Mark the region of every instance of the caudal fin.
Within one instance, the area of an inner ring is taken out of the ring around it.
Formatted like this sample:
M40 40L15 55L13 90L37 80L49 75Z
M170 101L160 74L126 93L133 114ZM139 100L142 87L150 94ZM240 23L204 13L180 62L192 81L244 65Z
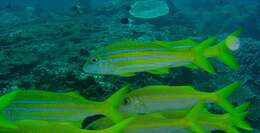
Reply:
M241 30L238 30L232 33L228 36L222 41L218 44L205 50L204 56L209 57L214 57L221 61L232 69L237 70L239 70L239 65L235 58L233 56L231 52L231 50L236 50L238 49L240 44L239 39L241 32Z
M119 122L124 119L124 118L123 114L118 111L118 109L120 105L123 101L128 91L128 89L129 85L127 85L123 87L115 93L105 101L103 102L102 106L102 110L106 111L104 112L106 116L115 122Z
M226 133L240 133L240 130L239 132L238 128L241 129L248 131L252 131L254 129L245 121L245 117L248 115L248 111L247 113L246 111L250 104L249 103L246 103L242 104L234 109L237 111L238 115L234 116L234 115L227 113L228 114L224 114L225 118L227 123L222 127L227 127L223 129Z
M20 90L16 91L15 91L7 94L0 97L0 127L9 128L16 128L16 125L12 122L5 117L7 116L4 116L4 110L7 106L11 105L10 104L14 99L19 91Z
M218 91L214 93L218 99L217 102L223 109L229 113L232 124L236 127L242 129L249 131L252 131L252 129L250 125L244 120L248 113L246 111L251 103L247 103L249 102L239 105L241 106L235 107L229 102L227 98L236 90L240 87L241 83L239 82L235 82L231 84ZM229 133L237 131L238 130L233 127L230 127L229 131L226 131Z
M236 127L244 130L250 131L254 130L253 129L248 122L245 121L245 119L248 115L248 112L246 112L250 105L250 104L251 103L247 102L243 104L242 104L235 109L239 115L233 119L233 122Z
M194 47L194 57L192 61L192 63L199 67L200 68L212 74L215 74L215 71L213 67L209 61L208 60L206 56L204 56L205 50L207 49L216 42L217 38L216 36L214 37L212 37L204 41L198 45L199 46Z
M234 114L236 114L235 108L232 104L232 103L229 102L227 98L236 90L240 87L241 83L239 82L235 82L231 84L227 86L226 86L223 88L214 93L215 94L217 99L216 100L217 104L219 104L223 109L229 113Z
M190 124L186 125L193 131L196 133L209 133L206 130L205 131L201 125L199 125L198 121L200 116L205 108L204 106L204 102L202 102L204 101L200 102L192 108L190 112L187 115L185 119L188 121L186 122Z

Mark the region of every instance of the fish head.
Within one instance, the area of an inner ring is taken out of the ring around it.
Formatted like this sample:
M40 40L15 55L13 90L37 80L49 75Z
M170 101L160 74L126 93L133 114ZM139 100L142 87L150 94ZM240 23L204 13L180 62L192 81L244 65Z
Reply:
M119 110L124 113L137 114L142 114L147 113L145 109L145 107L142 101L142 100L137 97L126 97L119 107Z
M112 61L108 60L105 60L100 57L96 56L91 56L93 57L89 57L85 63L83 68L84 72L94 74L109 74L113 75L115 70L116 70L116 66L114 65L113 65Z

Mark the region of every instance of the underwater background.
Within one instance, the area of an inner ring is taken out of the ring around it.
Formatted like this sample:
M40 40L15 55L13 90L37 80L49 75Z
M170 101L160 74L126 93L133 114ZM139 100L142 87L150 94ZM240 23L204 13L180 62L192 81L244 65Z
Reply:
M242 81L243 85L230 99L233 103L237 105L249 100L251 103L248 120L256 130L254 132L258 133L260 129L260 0L165 0L169 8L169 13L155 17L141 18L129 12L132 6L137 0L35 0L0 0L0 92L3 94L18 89L30 89L34 88L48 90L58 92L64 92L76 90L88 99L95 100L103 100L109 96L123 85L129 83L137 88L142 86L155 84L172 85L189 85L209 91L222 87L235 81ZM151 40L164 40L168 41L189 38L197 40L202 40L210 36L219 35L223 37L239 28L243 29L241 37L240 48L233 53L240 64L240 71L236 72L231 70L226 66L213 60L213 64L217 69L217 75L210 75L203 71L184 68L173 68L169 75L154 75L146 73L140 73L133 77L108 76L88 74L83 72L82 68L91 50L99 48L114 41L126 39ZM159 5L150 4L146 8L155 8Z

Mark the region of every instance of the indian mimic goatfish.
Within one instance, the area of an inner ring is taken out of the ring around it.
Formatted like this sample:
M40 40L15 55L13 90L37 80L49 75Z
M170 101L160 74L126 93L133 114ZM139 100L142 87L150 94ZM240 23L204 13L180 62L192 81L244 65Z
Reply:
M213 57L218 59L233 69L238 70L239 66L237 62L233 57L230 52L230 50L236 50L239 46L239 41L240 31L235 31L230 35L222 41L216 45L211 47L211 45L215 44L217 40L217 37L212 37L200 43L197 42L191 39L187 39L183 40L170 42L162 41L157 41L147 42L135 40L127 40L116 42L99 49L92 51L90 58L88 58L83 68L84 71L88 73L99 74L115 75L126 76L133 76L139 72L148 72L154 74L166 74L169 72L169 68L175 67L184 66L191 68L200 68L212 74L216 73L213 67L207 59Z
M135 120L133 118L129 118L109 128L100 130L92 130L82 129L70 123L60 122L53 122L34 120L23 120L15 121L16 128L0 128L0 132L3 133L122 133L122 132L128 125L132 120Z
M239 116L234 116L228 113L222 114L215 114L208 112L206 108L198 104L191 109L176 110L172 110L160 111L160 112L143 115L137 115L135 120L130 123L128 127L124 131L124 133L155 133L159 132L168 133L184 133L199 132L198 130L206 132L207 130L207 133L212 131L219 130L223 131L226 133L239 133L238 129L243 129L248 131L252 131L251 126L244 120L248 113L245 111L249 108L249 103L244 103L236 108L236 111L239 112ZM93 129L103 129L111 126L114 123L106 117L103 117L91 123L89 127ZM200 108L198 111L198 106L201 106ZM199 129L195 127L201 127ZM195 108L197 108L196 110L195 112Z
M180 109L185 109L190 108L195 105L199 102L203 100L207 102L212 102L218 105L228 112L234 115L237 114L234 106L226 99L234 91L240 87L240 82L235 82L215 92L205 92L199 91L195 89L191 86L174 86L156 85L140 88L131 92L127 94L125 99L119 107L119 111L122 112L134 114L144 114L156 112L165 110Z
M86 117L98 114L104 115L111 119L115 122L120 122L123 118L119 116L121 115L117 115L117 111L118 107L117 107L123 99L127 92L127 88L122 88L109 98L103 102L90 101L81 96L77 92L63 93L57 93L38 90L19 90L12 92L0 97L1 104L0 105L0 127L5 127L9 128L16 127L15 122L23 120L39 120L53 122L69 122L73 123L79 127L81 127L81 124Z

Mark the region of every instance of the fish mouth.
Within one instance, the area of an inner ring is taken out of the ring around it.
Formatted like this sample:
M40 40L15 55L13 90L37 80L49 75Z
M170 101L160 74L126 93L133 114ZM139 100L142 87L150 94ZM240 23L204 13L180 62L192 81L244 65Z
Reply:
M83 70L85 73L92 74L102 74L102 75L106 74L110 74L109 71L106 71L102 69L98 69L97 66L93 65L86 64L83 66Z
M83 71L86 73L95 74L110 75L112 75L116 72L114 71L117 70L115 66L111 64L91 64L85 63L83 67Z

